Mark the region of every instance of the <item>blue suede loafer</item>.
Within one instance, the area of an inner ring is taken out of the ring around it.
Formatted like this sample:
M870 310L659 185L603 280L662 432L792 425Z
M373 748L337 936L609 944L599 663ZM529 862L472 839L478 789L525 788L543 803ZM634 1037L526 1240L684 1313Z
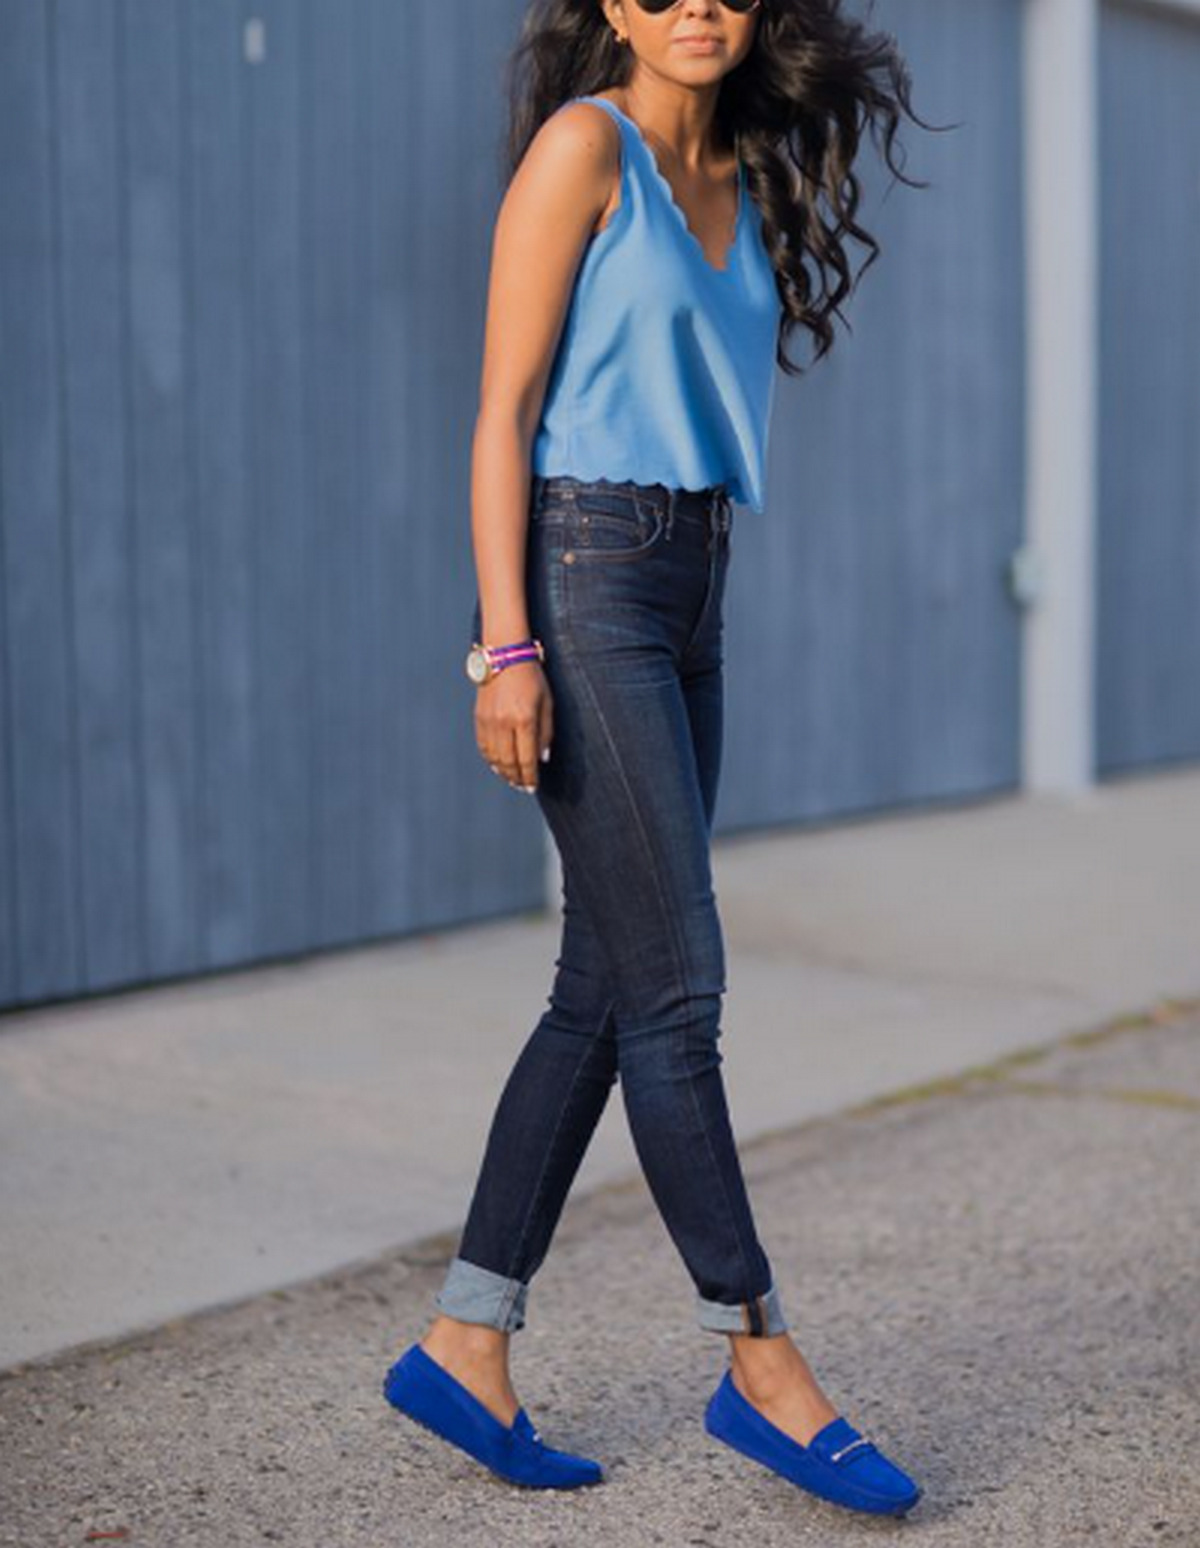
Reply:
M774 1425L737 1390L728 1369L706 1406L704 1425L710 1435L772 1470L813 1495L848 1508L878 1514L904 1514L920 1498L921 1490L911 1478L886 1458L843 1417L836 1417L813 1435L805 1447Z
M497 1419L479 1399L414 1342L389 1370L383 1384L383 1392L389 1403L432 1432L455 1445L508 1481L523 1486L545 1488L570 1488L603 1481L604 1473L598 1462L545 1446L523 1406L518 1410L510 1428Z

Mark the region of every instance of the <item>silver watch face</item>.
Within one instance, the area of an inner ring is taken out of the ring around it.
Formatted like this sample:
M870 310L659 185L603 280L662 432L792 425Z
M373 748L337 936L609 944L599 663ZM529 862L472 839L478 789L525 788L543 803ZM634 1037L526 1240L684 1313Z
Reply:
M467 657L466 666L467 674L474 683L482 683L488 679L488 665L486 657L481 649L473 646Z

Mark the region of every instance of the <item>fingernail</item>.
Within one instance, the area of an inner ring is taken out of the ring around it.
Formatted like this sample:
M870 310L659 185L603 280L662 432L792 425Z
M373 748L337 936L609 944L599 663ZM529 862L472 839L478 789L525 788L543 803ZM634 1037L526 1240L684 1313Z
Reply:
M535 793L536 787L532 785L520 787L526 792L531 794Z
M550 748L548 746L543 748L540 754L540 761L547 762L550 757Z

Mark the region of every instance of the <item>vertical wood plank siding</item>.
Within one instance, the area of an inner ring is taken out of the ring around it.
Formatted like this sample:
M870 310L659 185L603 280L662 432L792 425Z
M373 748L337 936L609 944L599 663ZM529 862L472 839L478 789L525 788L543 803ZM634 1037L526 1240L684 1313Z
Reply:
M726 757L717 827L727 830L977 795L1013 786L1019 777L1019 620L1005 588L1005 567L1023 527L1023 242L1020 167L1020 6L1013 0L888 0L874 9L874 21L894 33L912 65L917 110L928 120L962 126L936 136L905 126L909 174L932 181L928 190L906 191L867 165L862 221L884 248L845 309L852 329L807 377L778 381L767 514L735 510L726 637L729 696Z
M474 748L470 689L461 673L474 590L469 531L470 458L502 123L501 70L524 6L464 0L451 9L349 0L0 0L0 1004L21 1004L305 953L537 906L543 887L543 828L535 806L487 773ZM728 717L718 828L750 827L985 793L1017 779L1018 629L1003 570L1021 535L1022 240L1019 177L1020 21L1018 0L886 0L875 9L911 58L922 112L963 125L940 137L907 130L911 169L934 187L911 195L865 165L865 222L885 248L847 309L853 331L804 382L778 381L768 513L736 510L727 618ZM245 27L263 26L263 60L246 58Z
M1106 2L1102 10L1100 37L1100 416L1097 590L1097 769L1108 775L1200 757L1200 364L1200 19Z
M521 6L464 0L452 12L368 0L0 0L0 1005L29 1003L346 945L537 905L543 890L542 828L536 809L489 774L474 749L470 687L462 673L473 595L469 526L469 453L478 386L488 239L498 200L499 70ZM262 23L265 55L247 58L244 28Z

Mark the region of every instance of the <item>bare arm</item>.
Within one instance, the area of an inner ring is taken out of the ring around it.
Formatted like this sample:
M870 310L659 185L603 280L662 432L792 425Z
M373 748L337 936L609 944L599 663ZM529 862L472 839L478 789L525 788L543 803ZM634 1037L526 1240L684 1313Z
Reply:
M532 444L579 263L597 220L608 201L620 166L617 129L599 107L583 103L567 105L540 127L510 184L497 217L492 249L479 410L472 443L471 526L485 644L509 643L530 634L524 579ZM525 662L506 669L476 691L476 734L481 753L506 779L527 789L535 785L539 752L550 745L552 707L547 683L538 662Z

